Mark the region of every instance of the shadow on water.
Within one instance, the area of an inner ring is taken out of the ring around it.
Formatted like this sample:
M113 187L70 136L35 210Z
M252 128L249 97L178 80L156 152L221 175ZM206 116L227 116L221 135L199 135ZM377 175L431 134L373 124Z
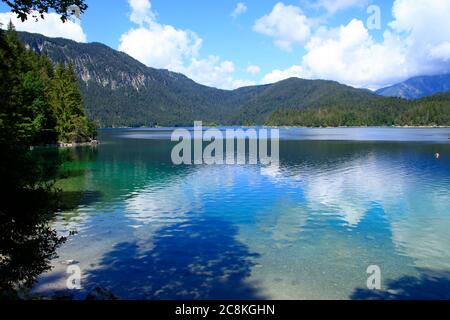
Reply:
M71 170L60 170L60 172L58 172L58 174L57 178L60 179L67 179L81 177L85 176L85 175L87 171L86 169L79 169L77 170L73 169Z
M1 147L4 152L0 160L0 193L2 197L0 204L0 299L18 299L31 287L41 273L51 269L50 261L57 256L56 249L66 240L59 236L51 226L57 206L57 194L51 182L57 171L59 163L56 156L46 161L41 157L34 157L28 148L8 144Z
M74 191L60 191L54 183L59 179L66 179L74 177L83 177L87 170L65 171L61 174L62 165L81 159L95 159L97 152L92 148L67 149L49 148L36 148L31 151L27 148L11 147L0 160L0 190L3 198L0 207L0 299L11 299L28 298L29 291L42 273L52 270L51 260L57 258L57 250L66 240L53 227L52 223L55 219L55 213L63 209L72 209L84 204L89 204L99 200L100 192Z
M97 286L110 290L121 299L264 299L257 291L255 283L248 283L246 280L250 275L254 260L259 255L249 252L247 247L235 239L237 229L225 221L208 219L174 224L161 229L146 245L150 245L151 249L144 249L136 242L128 242L117 245L114 250L103 257L100 268L91 272L86 280L91 289Z
M421 269L419 277L405 276L398 279L388 281L386 290L381 291L359 288L351 295L351 299L360 300L446 300L450 299L450 272L446 271L438 271L427 269Z
M86 206L98 202L101 198L103 194L99 191L61 191L58 193L59 201L59 210L65 211L77 209L80 206Z

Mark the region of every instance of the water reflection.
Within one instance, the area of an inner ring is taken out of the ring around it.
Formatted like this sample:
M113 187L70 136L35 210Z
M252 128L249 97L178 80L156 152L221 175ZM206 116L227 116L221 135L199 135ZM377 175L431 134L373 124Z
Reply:
M78 294L80 298L96 285L106 287L122 298L156 299L237 298L335 298L371 298L363 289L367 279L366 268L372 264L380 265L383 276L383 294L414 279L424 284L423 270L450 270L450 239L448 234L450 205L450 145L440 139L448 133L440 129L418 139L422 142L392 142L419 136L424 131L389 131L389 142L371 141L327 141L331 133L333 140L352 137L348 131L326 131L319 139L320 131L301 129L281 133L283 138L302 135L317 141L282 140L280 146L280 165L265 167L255 165L233 166L172 166L170 158L172 143L161 139L163 133L154 130L108 131L102 134L102 143L95 158L81 157L71 170L87 170L83 176L74 175L65 179L67 188L85 193L82 204L61 214L56 226L60 232L66 231L74 216L83 217L70 227L79 230L60 251L61 258L79 261L84 273L84 290ZM49 292L64 285L64 267L56 260L54 272L44 276L36 291ZM370 135L370 128L368 132L356 130L356 138L361 140ZM386 131L377 131L373 137L380 139ZM439 161L433 157L437 149L442 154ZM426 286L439 295L441 290ZM390 279L403 279L399 284ZM423 142L438 138L438 142Z

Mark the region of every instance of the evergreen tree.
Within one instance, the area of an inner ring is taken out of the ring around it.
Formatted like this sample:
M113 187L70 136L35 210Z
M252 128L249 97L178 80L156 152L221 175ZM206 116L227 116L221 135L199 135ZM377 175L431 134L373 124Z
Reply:
M94 134L87 118L84 112L83 105L83 100L78 85L77 79L72 64L65 68L63 65L59 64L56 68L54 79L53 78L52 103L56 120L56 131L60 142L81 142L89 140Z
M49 63L48 58L40 57L25 48L19 40L11 23L5 36L6 44L6 51L12 57L8 60L10 64L7 69L9 81L8 87L6 92L8 99L4 100L6 104L4 108L5 123L9 128L7 135L9 141L21 144L36 144L50 142L51 136L44 140L43 131L52 129L53 120L53 113L49 104L50 80L52 76L52 72Z

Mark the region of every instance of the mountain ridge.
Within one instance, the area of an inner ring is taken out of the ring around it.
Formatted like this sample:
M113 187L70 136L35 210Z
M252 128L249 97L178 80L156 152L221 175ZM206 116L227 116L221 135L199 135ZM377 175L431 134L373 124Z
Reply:
M97 120L100 127L190 125L197 119L209 124L264 124L271 113L280 108L292 108L297 109L318 108L334 105L352 104L364 106L373 106L388 99L362 89L358 89L328 80L309 80L297 78L291 78L272 84L244 87L233 90L218 89L199 84L182 74L160 69L148 67L124 53L97 42L91 43L81 43L61 38L51 38L38 34L18 32L19 36L27 47L41 54L47 55L54 63L73 64L78 77L87 113L91 119Z
M442 74L440 75L435 75L417 76L406 80L397 84L380 89L374 92L380 95L391 97L399 97L412 100L413 99L418 99L440 93L444 93L450 91L450 74Z

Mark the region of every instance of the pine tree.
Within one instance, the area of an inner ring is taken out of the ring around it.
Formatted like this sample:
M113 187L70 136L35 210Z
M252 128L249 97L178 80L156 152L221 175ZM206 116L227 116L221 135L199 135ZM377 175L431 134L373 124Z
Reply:
M78 86L78 82L72 65L65 67L60 64L56 68L53 83L53 91L52 104L54 109L54 113L56 117L56 130L59 142L82 142L90 140L93 136L91 126L84 112L82 95L81 94Z

